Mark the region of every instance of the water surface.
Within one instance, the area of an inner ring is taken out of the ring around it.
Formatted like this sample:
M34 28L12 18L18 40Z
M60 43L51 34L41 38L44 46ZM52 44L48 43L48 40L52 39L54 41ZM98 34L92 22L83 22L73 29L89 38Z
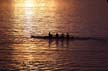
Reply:
M0 54L0 70L4 70L11 71L15 70L16 71L108 71L108 55L107 57L108 51L108 41L101 40L82 40L84 41L79 40L75 40L67 42L68 41L55 41L49 42L49 40L37 39L30 38L31 35L46 35L49 33L47 32L52 32L54 35L56 32L63 33L69 32L69 34L77 36L105 38L107 38L108 34L107 32L108 28L107 22L108 23L107 17L108 19L108 3L104 0L92 0L94 1L88 0L38 0L4 0L0 2Z

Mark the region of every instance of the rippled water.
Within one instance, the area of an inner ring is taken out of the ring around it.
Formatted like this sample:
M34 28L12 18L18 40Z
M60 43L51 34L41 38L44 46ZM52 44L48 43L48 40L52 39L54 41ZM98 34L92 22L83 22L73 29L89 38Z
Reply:
M108 3L104 0L52 0L3 0L0 3L0 55L0 71L108 71L108 55L107 57L108 51L108 40L83 40L63 41L55 41L49 42L49 40L37 39L30 38L31 35L46 35L49 33L47 32L52 32L54 35L56 32L60 33L64 33L68 32L72 35L79 36L90 37L107 38L108 34L107 32L108 28L107 22L108 23L107 17L108 19Z

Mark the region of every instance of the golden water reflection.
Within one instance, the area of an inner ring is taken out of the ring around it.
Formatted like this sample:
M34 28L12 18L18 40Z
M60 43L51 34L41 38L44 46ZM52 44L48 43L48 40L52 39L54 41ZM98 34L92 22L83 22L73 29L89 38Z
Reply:
M15 0L13 1L14 13L14 17L17 18L18 21L16 22L20 25L19 28L21 28L20 34L21 33L23 33L21 32L25 33L25 36L30 36L31 34L38 35L42 34L46 35L48 32L54 30L51 28L55 28L53 27L57 26L55 16L54 18L55 14L55 11L53 11L57 9L57 2L53 0L49 1L43 0L25 0L27 1L23 0Z
M37 35L42 34L40 35L44 34L46 35L52 28L49 22L49 20L53 21L53 23L56 22L54 18L53 18L55 14L55 12L51 12L51 11L56 9L56 5L54 1L38 0L13 0L13 18L14 16L13 23L14 21L13 28L11 28L18 32L13 32L13 35L18 35L16 36L20 37L19 35L26 37L30 37L32 34ZM57 60L53 57L57 54L52 54L55 52L53 51L48 50L48 48L49 46L47 41L42 42L38 41L38 40L33 43L30 38L20 38L18 39L17 37L17 40L21 39L23 41L16 41L20 43L21 44L13 44L10 46L14 49L12 53L13 55L12 54L13 61L20 62L18 63L23 63L27 64L27 62L38 61L51 61L55 62ZM52 17L51 19L48 17ZM57 24L52 24L55 25ZM19 67L21 67L20 65ZM49 13L50 12L52 13Z
M73 71L75 66L75 68L80 66L83 68L88 66L89 68L92 64L93 68L97 66L97 68L102 66L108 66L108 64L102 65L100 64L102 63L104 64L106 56L103 56L103 51L106 55L107 54L104 48L108 46L105 44L100 44L100 42L94 41L83 41L85 42L79 41L74 41L70 42L70 44L68 48L65 47L65 43L63 46L62 43L63 42L55 43L57 42L52 42L50 46L48 43L48 41L44 40L37 40L29 38L32 34L35 35L47 35L47 34L50 30L51 32L55 31L55 32L59 31L63 32L64 29L66 33L66 28L69 27L71 27L71 32L77 30L81 29L72 25L76 25L74 24L81 26L77 15L79 15L77 12L79 12L78 9L75 13L75 11L73 11L73 7L69 9L67 4L66 6L60 4L64 4L60 2L58 3L62 6L58 6L57 2L58 0L17 0L12 0L12 8L10 12L10 14L8 10L5 16L4 11L2 15L4 16L3 20L1 19L0 18L2 25L0 27L0 32L5 35L2 36L7 38L3 39L1 36L1 40L0 42L2 42L0 48L0 61L1 63L0 68L5 68L9 69L10 68L15 69L12 67L23 70L22 66L28 68L28 66L36 68L41 66L43 67L39 69L47 69L42 71L44 71L48 70L49 71L62 70L66 68L68 70L63 70L66 71L67 71L72 68ZM9 37L8 34L11 34L12 32L12 36ZM76 9L76 6L74 6L74 9ZM99 52L101 53L97 54L95 54ZM25 71L29 70L27 69L25 69ZM77 0L73 0L71 1L75 1ZM1 29L2 30L4 31L1 32ZM3 42L2 39L5 40ZM70 23L71 21L71 24L67 24ZM94 49L96 49L96 50L95 52ZM60 1L62 1L63 0L59 0ZM31 63L31 64L29 63L30 61ZM97 48L99 49L98 51ZM40 70L35 70L38 71ZM59 11L58 9L59 7ZM11 18L10 16L11 14Z
M47 35L49 31L54 31L56 32L58 26L60 26L58 21L59 19L59 17L56 17L57 13L58 5L56 0L49 0L51 1L43 0L25 0L27 1L23 0L14 0L13 3L13 15L15 19L15 23L13 27L14 30L15 28L18 32L17 33L13 33L14 35L18 34L16 35L21 35L25 37L29 37L33 34L34 35ZM24 39L28 42L24 43L26 42L21 42L21 44L13 44L12 47L15 47L13 53L21 53L12 57L14 58L14 59L18 61L23 61L25 62L26 60L31 61L35 60L46 61L51 61L56 62L56 57L60 56L56 53L57 54L53 54L57 51L56 50L52 51L51 52L49 48L48 50L49 44L48 46L48 41L45 41L41 43L40 41L35 41L38 43L30 43L32 42L28 40L31 38L27 39ZM53 46L56 46L56 44L53 44Z
M74 8L74 1L72 1L73 4L72 5L68 5L67 1L65 4L64 2L60 0L61 1L53 0L28 0L24 1L26 0L15 0L14 3L13 8L14 6L14 16L19 18L16 20L20 20L17 22L21 24L22 31L20 32L22 33L23 30L24 35L28 37L31 35L47 35L49 31L50 32L71 32L71 30L72 28L74 29L75 27L70 27L70 26L74 26L76 24L71 24L69 23L73 21L74 20L70 18L71 14L72 16L74 12L75 12L76 8ZM65 22L65 20L67 17L68 19ZM71 11L71 13L67 13L70 11ZM78 19L78 17L75 18ZM62 4L59 4L60 3Z
M50 31L48 30L53 28L51 26L50 23L48 23L50 20L54 22L53 23L53 25L57 25L55 24L54 23L55 22L56 22L54 18L53 19L55 12L51 12L51 11L56 9L57 2L53 0L49 1L43 0L13 0L13 6L12 4L13 8L13 14L14 18L13 20L14 24L13 25L13 29L15 29L19 32L15 33L12 34L17 35L15 34L20 35L27 37L29 37L33 34L31 33L36 34L46 34ZM52 17L51 19L48 17ZM31 47L33 46L31 43ZM49 13L50 12L52 13Z

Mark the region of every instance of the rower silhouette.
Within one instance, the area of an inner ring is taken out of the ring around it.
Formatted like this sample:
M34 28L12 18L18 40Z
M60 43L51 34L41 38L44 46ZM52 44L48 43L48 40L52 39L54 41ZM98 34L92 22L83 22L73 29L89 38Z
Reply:
M64 43L65 35L62 33L60 37L61 45L63 47L64 47Z
M67 40L69 40L70 35L69 34L68 32L66 35Z
M57 32L55 36L56 40L60 39L59 38L59 34Z
M49 39L52 39L53 37L53 36L49 31Z
M70 36L68 32L67 31L66 38L66 46L69 47L69 40Z
M62 33L60 38L63 39L64 39L65 35Z
M58 47L59 43L59 34L57 32L55 36L56 42L56 47Z
M51 47L53 35L49 32L48 36L49 38L49 47Z

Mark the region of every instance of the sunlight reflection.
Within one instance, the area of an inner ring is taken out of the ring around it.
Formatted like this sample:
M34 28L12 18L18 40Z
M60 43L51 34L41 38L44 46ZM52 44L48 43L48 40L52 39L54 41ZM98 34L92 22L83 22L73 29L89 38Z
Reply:
M31 31L32 31L32 25L34 24L33 23L32 20L35 13L35 8L34 8L35 7L35 0L27 0L25 1L25 0L16 0L14 1L14 16L18 18L17 20L20 20L17 23L20 22L21 23L21 26L16 26L23 29L22 31L24 32L20 32L23 33L25 37L30 37L31 34ZM23 26L22 25L23 25ZM22 26L22 27L21 27Z
M29 8L33 7L31 8L35 7L35 0L26 0L25 3L25 7L27 8L31 7Z
M17 23L21 23L20 24L19 28L21 28L21 32L19 32L25 35L23 36L30 37L30 36L33 32L34 35L42 34L41 35L43 34L44 35L48 34L49 31L51 31L51 29L54 30L51 28L54 28L54 26L57 26L56 21L55 17L54 19L53 17L54 17L56 12L55 11L57 8L57 2L53 0L49 1L43 0L25 0L27 1L23 0L14 0L14 16L18 18L18 19ZM18 27L17 25L16 27Z
M13 53L17 53L16 52L20 54L17 56L16 55L12 57L14 58L14 59L21 62L25 62L34 60L34 58L32 52L34 52L32 49L33 44L18 44L20 45L13 44L12 47L15 47ZM23 47L23 48L22 49L22 47ZM26 57L26 55L27 55L27 56Z
M29 39L32 39L27 37L30 37L32 34L30 33L32 33L34 34L33 35L41 33L45 35L48 34L49 31L55 29L53 28L57 25L55 20L57 20L53 17L55 16L55 11L52 10L58 9L56 7L56 2L52 1L40 0L14 0L13 3L13 16L14 20L13 29L15 29L15 31L14 35L18 35L19 38L21 34L24 38L24 41L23 38L20 38L22 42L18 41L22 44L13 44L12 48L13 47L14 48L13 53L13 54L15 53L19 53L16 55L13 55L13 59L15 59L15 60L20 62L35 61L51 61L56 62L56 58L53 57L56 56L54 57L58 56L52 51L48 51L48 45L45 45L49 42L45 41L44 42L36 41L35 40L35 44L31 43L30 43ZM18 37L17 40L19 40ZM50 56L49 54L50 52ZM16 32L17 31L19 32ZM33 32L34 30L34 33ZM25 38L26 37L28 38Z
M49 10L53 8L54 9L57 5L57 3L53 0L48 1L44 0L37 0L36 3L35 7L39 9L48 9Z
M51 61L56 62L56 58L58 56L55 56L56 55L57 54L54 54L55 50L57 49L51 49L54 50L54 51L49 51L49 49L45 47L46 46L41 43L37 44L27 44L23 43L21 44L12 44L14 45L10 46L14 48L13 53L13 54L17 53L17 54L12 56L13 58L13 60L15 60L19 62L23 62L21 63L25 62L23 63L29 62L42 61ZM40 45L44 45L42 46L40 48ZM52 57L54 56L55 57Z
M36 5L35 9L36 17L36 22L39 23L35 25L38 26L33 29L37 30L34 32L40 33L35 35L47 35L49 31L51 31L55 29L54 25L55 27L57 24L56 23L56 19L54 17L56 13L55 11L57 10L57 2L54 0L36 0Z

